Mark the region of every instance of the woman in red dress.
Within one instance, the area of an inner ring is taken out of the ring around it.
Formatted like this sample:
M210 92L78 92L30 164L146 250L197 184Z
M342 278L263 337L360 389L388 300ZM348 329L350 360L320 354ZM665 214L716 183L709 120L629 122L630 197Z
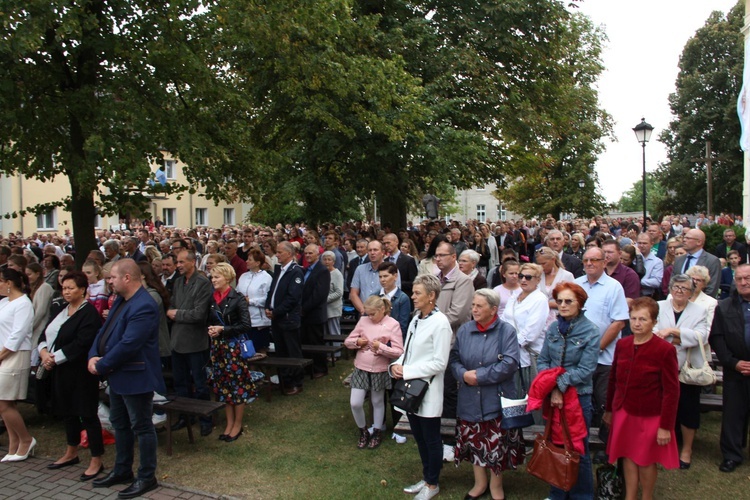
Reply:
M639 483L642 489L642 500L649 500L653 498L657 475L657 462L667 469L679 468L678 455L674 432L679 395L678 370L676 352L671 344L653 334L659 311L657 303L652 298L642 297L633 301L630 306L630 324L633 334L618 341L610 374L606 408L603 420L612 427L607 446L608 459L614 463L618 458L623 457L626 488L626 500L633 500L637 498Z

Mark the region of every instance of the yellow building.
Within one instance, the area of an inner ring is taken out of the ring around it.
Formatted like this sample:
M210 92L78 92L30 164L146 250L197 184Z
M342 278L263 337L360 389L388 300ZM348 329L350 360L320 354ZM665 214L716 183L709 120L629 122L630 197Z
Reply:
M19 175L11 176L0 174L0 233L5 234L20 231L26 236L36 232L44 232L63 234L67 228L72 232L72 222L70 213L59 207L47 213L36 215L28 213L23 217L5 219L4 214L18 212L32 206L59 201L70 195L70 188L67 177L60 175L48 183ZM188 228L199 226L220 227L224 224L239 224L243 221L245 206L241 203L230 203L220 202L218 205L202 196L204 189L199 189L195 194L183 193L180 200L177 195L151 196L149 210L152 216L158 216L167 227ZM182 171L184 164L165 153L164 164L167 183L187 184ZM126 214L118 214L110 216L102 215L96 217L95 224L96 229L108 229L119 226L121 216L126 218ZM159 165L154 165L151 170L156 173Z

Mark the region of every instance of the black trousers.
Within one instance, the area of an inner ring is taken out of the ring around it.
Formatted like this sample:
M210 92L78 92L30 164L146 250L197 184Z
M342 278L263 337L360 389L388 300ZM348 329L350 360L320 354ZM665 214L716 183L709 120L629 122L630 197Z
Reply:
M281 357L292 358L302 358L300 327L286 327L275 322L271 324L276 354ZM289 389L296 387L302 387L304 374L303 370L299 368L279 368L279 375L284 388Z
M97 415L88 417L72 416L66 416L64 420L65 424L66 438L66 442L68 446L79 446L81 441L81 431L86 430L89 443L89 447L92 457L101 457L104 453L104 449L101 423Z
M325 345L324 338L325 323L315 324L306 323L303 318L301 332L302 344L311 345ZM312 368L314 373L328 374L327 356L324 354L314 354L312 357L313 361Z
M720 437L720 449L725 460L732 460L739 463L744 459L744 448L747 418L750 414L750 378L745 377L739 378L731 374L726 374L723 381L723 400L722 423Z

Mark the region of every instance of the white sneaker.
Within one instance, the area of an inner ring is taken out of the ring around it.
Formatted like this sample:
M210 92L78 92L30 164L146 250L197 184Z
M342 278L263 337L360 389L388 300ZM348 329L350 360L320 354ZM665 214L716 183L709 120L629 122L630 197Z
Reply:
M450 445L445 445L444 443L443 448L443 461L446 462L453 462L455 458L455 456L454 447Z
M411 494L416 494L420 492L424 487L426 483L424 482L426 481L422 480L412 485L408 486L403 489L404 493Z
M438 495L440 490L439 486L437 486L433 489L428 488L430 487L424 486L420 492L416 495L415 500L428 500Z
M407 438L406 436L395 433L392 434L392 439L396 441L397 444L403 444L407 442Z
M271 384L278 385L279 383L279 379L278 375L274 375L269 378Z
M154 426L158 426L164 423L167 419L167 415L165 414L160 415L156 414L153 414L152 418L152 422Z

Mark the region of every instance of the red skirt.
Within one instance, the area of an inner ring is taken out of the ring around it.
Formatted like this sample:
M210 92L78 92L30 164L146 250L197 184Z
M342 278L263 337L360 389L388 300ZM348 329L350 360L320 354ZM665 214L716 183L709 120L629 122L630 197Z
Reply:
M501 417L492 420L481 422L471 422L460 419L457 422L457 441L455 449L455 461L456 467L462 461L468 461L475 465L491 469L497 476L504 470L515 470L517 466L523 463L525 456L525 447L521 429L515 429L505 430L500 427Z
M612 412L612 426L607 445L607 453L611 463L615 463L618 458L622 457L630 459L638 466L645 467L657 463L661 464L665 469L679 469L679 457L674 429L674 426L670 430L671 440L667 445L659 446L656 439L660 420L660 416L635 416L628 414L623 408Z

